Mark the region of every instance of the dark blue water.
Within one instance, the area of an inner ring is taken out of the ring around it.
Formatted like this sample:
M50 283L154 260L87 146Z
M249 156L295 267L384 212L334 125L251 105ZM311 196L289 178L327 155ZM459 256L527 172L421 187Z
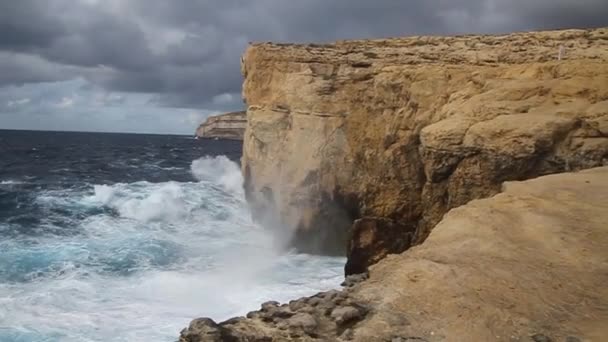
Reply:
M10 131L0 131L0 341L172 341L189 320L201 315L222 319L255 309L259 302L270 299L287 299L334 287L340 282L343 259L281 253L277 248L271 232L252 223L242 190L242 179L238 163L241 153L241 143L236 141L196 140L186 136Z
M129 183L140 181L156 183L172 181L181 182L191 182L196 181L190 169L193 160L206 156L215 156L224 155L236 162L241 158L242 142L206 139L196 140L188 136L57 132L15 131L0 130L0 181L3 185L0 189L0 232L5 236L39 234L40 224L51 221L46 233L51 229L54 234L73 234L74 227L67 222L61 222L73 218L82 219L108 208L91 208L92 212L81 211L71 212L66 208L45 206L34 200L42 192L56 190L82 190L90 188L92 184L102 184Z

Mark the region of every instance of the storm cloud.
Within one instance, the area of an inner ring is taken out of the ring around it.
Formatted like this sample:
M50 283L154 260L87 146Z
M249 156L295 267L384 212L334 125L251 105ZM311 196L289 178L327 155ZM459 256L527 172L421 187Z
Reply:
M11 98L0 104L0 127L9 126L16 116L31 115L24 109L53 112L52 108L28 96L35 86L51 82L59 89L70 88L71 94L62 94L60 98L78 96L79 92L90 95L93 90L101 97L137 98L140 120L155 120L154 115L185 115L195 121L212 112L239 109L243 106L240 95L239 57L250 41L304 42L326 42L339 39L385 37L422 34L498 33L511 31L602 26L608 25L608 3L604 0L305 0L298 1L272 0L31 0L0 1L0 100L18 92L21 98ZM77 90L62 84L79 79ZM115 113L125 104L108 104ZM133 130L118 123L115 130ZM86 113L87 103L83 102L78 110ZM14 104L21 99L31 99L20 106ZM174 127L176 131L185 130L189 122L184 122L183 128ZM7 110L9 100L14 106Z

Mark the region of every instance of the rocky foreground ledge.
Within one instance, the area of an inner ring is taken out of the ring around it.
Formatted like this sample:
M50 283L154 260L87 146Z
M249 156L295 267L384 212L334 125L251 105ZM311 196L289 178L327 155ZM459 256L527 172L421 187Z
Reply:
M605 341L608 334L608 204L608 166L575 173L558 174L521 182L506 182L501 193L491 198L473 201L448 213L432 232L425 243L399 255L391 255L371 267L369 275L348 276L342 291L329 291L281 305L275 302L263 303L261 310L217 324L209 319L196 319L181 333L180 342L221 341L386 341L397 342L448 341L526 341L537 342L560 341L570 342Z

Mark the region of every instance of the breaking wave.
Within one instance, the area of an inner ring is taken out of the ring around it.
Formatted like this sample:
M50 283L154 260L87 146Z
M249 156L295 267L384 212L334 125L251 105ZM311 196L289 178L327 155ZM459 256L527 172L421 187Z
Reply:
M336 287L342 278L343 259L281 252L274 250L273 235L251 222L242 189L243 180L238 165L223 156L202 158L191 162L190 172L196 181L133 182L127 183L99 184L31 191L30 197L18 199L36 209L21 212L21 219L11 218L0 222L0 233L18 231L27 216L34 222L35 229L0 240L0 341L174 341L179 332L191 319L205 315L220 320L255 309L265 300L287 300Z

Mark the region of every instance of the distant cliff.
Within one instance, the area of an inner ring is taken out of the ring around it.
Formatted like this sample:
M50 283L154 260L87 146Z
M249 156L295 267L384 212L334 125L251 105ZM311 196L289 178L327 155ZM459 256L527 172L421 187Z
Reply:
M246 112L242 111L238 112L233 112L210 117L196 129L196 137L228 139L242 140L246 126Z

